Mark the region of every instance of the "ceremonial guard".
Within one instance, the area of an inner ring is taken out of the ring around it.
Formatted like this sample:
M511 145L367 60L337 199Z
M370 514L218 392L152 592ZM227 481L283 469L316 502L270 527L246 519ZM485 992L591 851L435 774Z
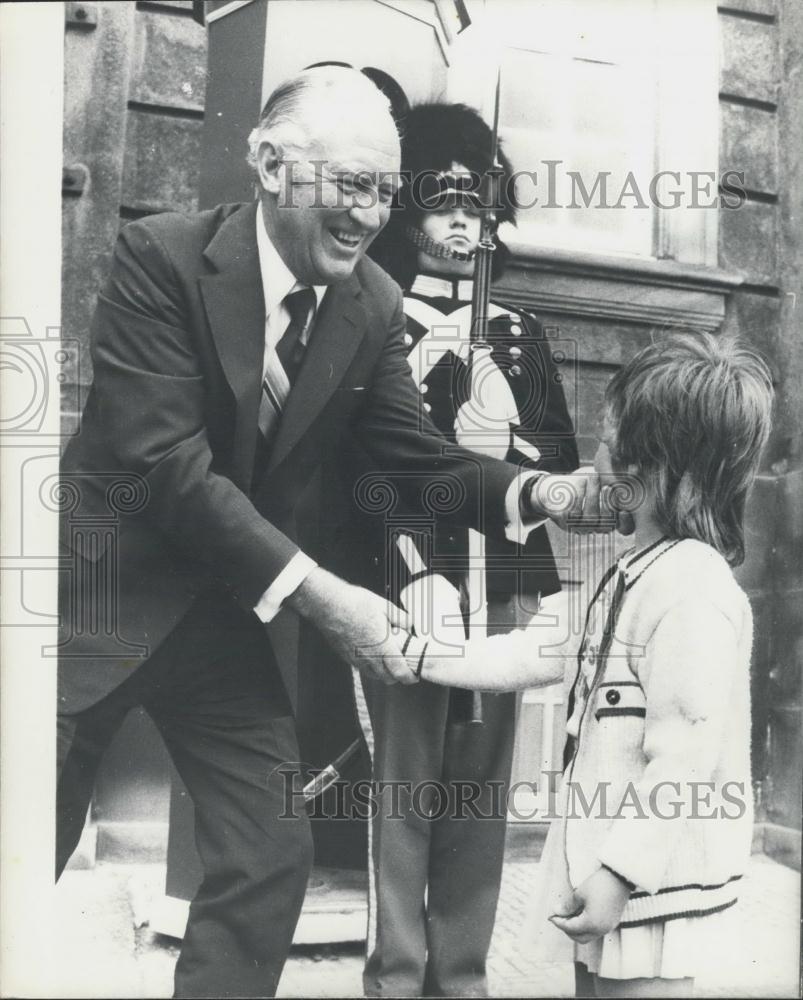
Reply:
M494 922L504 853L506 806L515 731L516 701L513 694L476 696L427 684L389 687L363 679L359 693L368 709L362 712L380 794L371 839L370 916L364 986L368 996L487 996L486 960ZM423 405L448 443L457 441L534 471L569 472L578 466L574 431L550 345L534 316L491 301L487 341L492 347L483 403L495 411L495 433L488 435L473 417L468 369L473 263L480 235L480 199L477 182L492 165L492 133L480 116L465 105L436 103L414 107L401 122L403 186L387 227L373 245L371 255L403 286L409 360ZM371 478L370 466L349 466L354 521L337 540L353 579L399 601L416 570L436 573L450 581L465 613L478 595L467 595L468 535L436 522L433 512L449 498L429 498L418 511L398 509L390 473ZM489 632L505 632L535 613L540 598L561 589L546 531L542 526L521 546L508 542L487 543L485 583ZM515 221L510 164L502 152L497 222ZM495 234L494 277L502 271L508 252Z

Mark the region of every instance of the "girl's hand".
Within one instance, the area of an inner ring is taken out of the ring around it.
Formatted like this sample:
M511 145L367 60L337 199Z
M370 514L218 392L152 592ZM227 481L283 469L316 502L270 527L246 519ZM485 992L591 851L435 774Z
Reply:
M555 914L549 918L553 924L578 943L584 944L604 935L617 927L631 891L628 885L606 868L601 868L581 884L575 891L569 913L561 915Z

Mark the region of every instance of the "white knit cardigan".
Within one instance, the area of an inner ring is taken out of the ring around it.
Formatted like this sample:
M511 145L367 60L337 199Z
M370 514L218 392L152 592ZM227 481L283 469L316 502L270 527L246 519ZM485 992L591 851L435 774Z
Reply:
M734 904L750 853L753 815L751 782L749 668L752 640L752 617L749 603L723 558L707 544L690 539L662 543L644 555L619 560L627 583L610 649L603 662L584 672L593 678L584 698L582 682L575 688L575 707L568 728L577 730L576 753L564 776L568 798L565 847L570 882L576 887L604 864L633 885L620 927L716 912ZM469 643L463 656L432 659L423 673L426 680L490 690L530 687L556 681L564 664L567 695L578 676L578 662L595 658L616 575L596 600L591 629L579 653L583 629L567 627L570 598L561 594L564 611L550 622L537 615L526 629ZM597 586L592 580L582 607L586 607Z
M750 853L753 817L750 760L750 658L752 642L752 617L749 603L723 558L708 545L690 539L661 545L637 562L622 561L627 586L610 648L583 704L578 703L574 716L580 719L575 757L567 769L566 855L572 884L578 885L603 864L634 884L620 926L716 912L734 904ZM574 784L584 791L584 800L572 795ZM578 671L566 671L572 683Z

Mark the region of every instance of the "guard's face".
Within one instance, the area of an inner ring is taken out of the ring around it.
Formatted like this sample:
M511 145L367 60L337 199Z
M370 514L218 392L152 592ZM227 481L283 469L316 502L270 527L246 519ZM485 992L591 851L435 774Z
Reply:
M481 221L479 208L464 196L454 194L447 197L441 207L423 213L420 219L419 229L432 239L457 251L468 253L476 250L480 237ZM473 273L474 265L472 261L461 261L448 258L433 257L423 251L419 251L419 268L423 271L441 273L457 277L467 277Z
M392 121L388 116L387 121L354 121L347 132L315 142L313 150L280 163L274 178L276 197L263 198L263 209L269 217L268 231L288 267L299 280L313 285L330 284L347 278L388 219L391 201L398 182L399 147ZM270 195L274 192L263 182Z

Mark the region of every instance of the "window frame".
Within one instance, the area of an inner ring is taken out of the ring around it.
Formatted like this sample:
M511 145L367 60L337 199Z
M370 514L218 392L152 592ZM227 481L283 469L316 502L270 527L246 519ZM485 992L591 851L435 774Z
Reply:
M652 0L652 19L655 36L655 112L649 126L653 131L653 171L672 171L680 174L683 200L677 209L651 206L651 252L590 248L582 239L553 242L509 227L503 235L511 249L528 256L534 252L591 252L600 257L629 259L635 262L665 261L716 267L718 258L719 207L701 207L719 199L719 30L715 0ZM521 44L509 45L482 26L491 8L491 0L473 0L469 7L474 23L452 47L448 77L448 100L461 100L478 108L489 123L493 118L496 75L503 48L567 55L567 51L550 50ZM701 175L700 207L691 207L690 200L690 171ZM514 169L524 169L523 165L514 162Z

